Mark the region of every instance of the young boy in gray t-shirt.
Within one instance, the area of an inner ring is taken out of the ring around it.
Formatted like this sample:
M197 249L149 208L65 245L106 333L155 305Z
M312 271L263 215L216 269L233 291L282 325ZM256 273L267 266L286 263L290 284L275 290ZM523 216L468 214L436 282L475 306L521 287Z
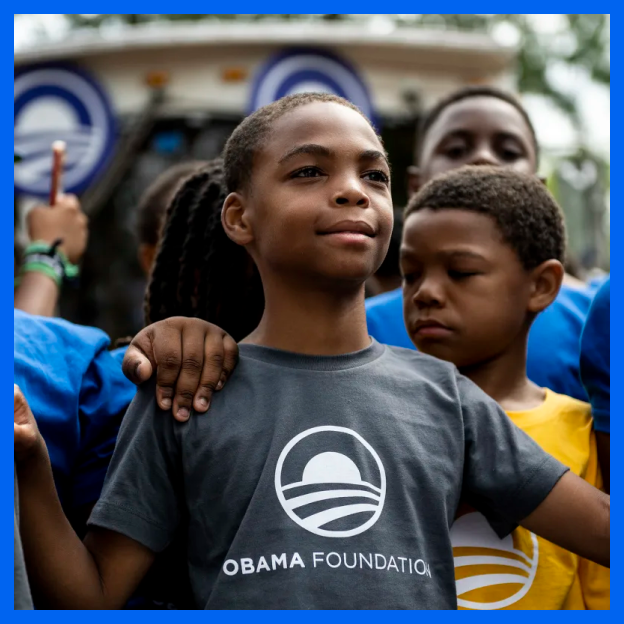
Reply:
M570 473L516 428L493 401L450 365L421 354L382 346L368 338L363 301L365 280L382 263L393 223L388 164L382 145L369 123L352 105L333 96L306 94L282 99L247 118L230 137L225 154L227 196L221 221L230 239L247 248L260 273L267 303L259 326L240 346L240 363L225 389L214 397L209 417L178 423L157 412L153 385L140 390L125 418L100 503L95 507L84 544L74 535L56 500L44 445L28 410L16 409L16 445L24 543L33 587L46 605L63 608L120 608L179 529L186 533L188 567L196 608L359 608L456 608L453 563L449 532L461 495L483 513L501 536L520 523L570 549L608 564L608 498ZM590 514L595 532L579 539L574 528Z

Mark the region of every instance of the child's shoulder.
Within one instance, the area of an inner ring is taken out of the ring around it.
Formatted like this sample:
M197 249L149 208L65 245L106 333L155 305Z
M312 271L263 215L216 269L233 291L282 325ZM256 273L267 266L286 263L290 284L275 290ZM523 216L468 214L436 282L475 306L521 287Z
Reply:
M591 407L589 403L577 399L564 394L560 394L548 389L547 392L547 400L546 404L554 417L560 419L569 425L576 426L584 425L592 420Z
M381 363L385 367L396 367L405 371L421 377L425 377L431 381L436 382L436 381L448 383L450 381L455 385L459 373L454 364L434 357L412 349L387 345L383 345L385 349Z

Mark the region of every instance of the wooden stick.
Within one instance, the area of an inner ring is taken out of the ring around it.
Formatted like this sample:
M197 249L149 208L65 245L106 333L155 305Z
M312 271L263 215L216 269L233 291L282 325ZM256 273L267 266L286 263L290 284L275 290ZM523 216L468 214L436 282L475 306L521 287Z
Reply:
M62 176L65 157L66 143L63 141L55 141L52 145L53 157L50 194L49 199L49 206L55 206L58 195L62 193Z

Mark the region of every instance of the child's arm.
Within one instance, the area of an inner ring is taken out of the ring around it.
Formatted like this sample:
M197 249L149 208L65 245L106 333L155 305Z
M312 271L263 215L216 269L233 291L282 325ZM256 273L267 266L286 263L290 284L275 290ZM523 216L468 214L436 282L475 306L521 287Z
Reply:
M570 472L568 468L547 453L526 434L516 426L495 402L466 378L458 377L458 386L462 406L465 442L463 493L467 502L486 516L500 538L505 537L519 524L540 536L599 564L609 566L609 535L610 497Z
M150 567L154 557L152 552L137 542L117 533L100 529L89 533L83 545L64 515L55 488L48 453L34 418L21 391L14 386L14 452L17 465L19 485L20 528L30 583L38 606L57 609L117 609L123 606Z
M610 497L571 472L567 472L561 478L539 506L520 523L523 527L548 540L572 552L606 567L610 567Z

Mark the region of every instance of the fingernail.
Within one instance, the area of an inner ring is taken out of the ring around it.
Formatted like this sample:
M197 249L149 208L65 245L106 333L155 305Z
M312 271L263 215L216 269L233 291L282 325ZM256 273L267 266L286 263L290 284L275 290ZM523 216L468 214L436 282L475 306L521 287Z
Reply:
M140 378L140 370L141 364L140 362L135 366L134 373L134 374L136 378Z
M184 421L188 420L190 413L188 409L188 408L183 407L179 409L177 413L177 418Z
M161 403L164 409L170 409L172 405L172 401L170 398L164 397L161 399Z
M222 378L218 383L215 389L216 391L220 391L223 387L224 385L224 381Z
M209 405L209 404L208 400L204 397L200 397L199 399L199 403L202 409L207 409Z

